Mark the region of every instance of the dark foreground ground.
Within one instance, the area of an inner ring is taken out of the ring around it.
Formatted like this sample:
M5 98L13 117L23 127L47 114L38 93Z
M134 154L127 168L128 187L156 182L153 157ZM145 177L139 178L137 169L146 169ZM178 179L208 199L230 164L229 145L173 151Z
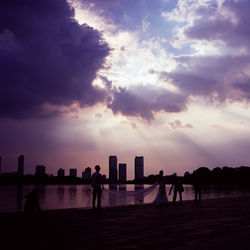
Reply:
M4 250L13 249L29 249L36 250L41 249L45 250L50 249L70 250L81 249L129 249L133 248L148 249L250 249L250 196L245 198L231 198L204 200L200 202L186 201L181 205L174 205L170 203L166 205L155 206L151 205L136 205L123 207L107 208L100 211L96 211L80 209L75 209L43 211L38 214L29 215L24 213L8 213L0 214L0 249Z

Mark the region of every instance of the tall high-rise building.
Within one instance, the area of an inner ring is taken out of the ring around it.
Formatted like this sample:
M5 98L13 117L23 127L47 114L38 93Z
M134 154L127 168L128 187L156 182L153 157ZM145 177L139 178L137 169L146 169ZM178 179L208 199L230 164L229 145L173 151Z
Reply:
M136 156L135 159L135 180L140 180L144 178L144 161L143 156Z
M18 169L17 170L18 176L23 176L24 174L24 155L20 155L18 158Z
M120 163L119 166L119 182L125 182L126 180L126 164L124 163Z
M57 176L60 177L64 177L65 175L65 170L61 168L60 168L57 173Z
M92 168L88 167L84 169L86 170L83 172L82 173L82 179L90 181L91 179L91 169Z
M0 155L0 176L2 172L2 157Z
M69 175L72 177L77 177L77 170L75 167L73 170L73 168L69 170Z
M38 176L45 176L46 174L46 170L45 166L41 165L37 165L35 171L35 175Z
M117 182L117 157L115 156L109 156L109 181L113 183Z
M85 180L86 178L85 171L82 171L82 179Z

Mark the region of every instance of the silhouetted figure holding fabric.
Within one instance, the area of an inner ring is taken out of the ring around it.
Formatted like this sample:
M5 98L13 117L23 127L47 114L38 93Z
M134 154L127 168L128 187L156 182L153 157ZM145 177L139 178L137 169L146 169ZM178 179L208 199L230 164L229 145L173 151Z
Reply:
M97 208L100 209L101 207L101 196L103 187L102 176L99 172L100 171L100 167L101 166L97 165L95 167L96 172L94 174L93 172L92 178L93 196L92 205L94 210L96 207L95 208L96 195L97 197Z
M27 212L36 212L41 210L40 207L39 200L37 194L37 189L34 189L26 195L24 197L26 200L24 207L24 211Z
M176 201L177 193L179 193L180 203L182 203L182 193L184 190L183 186L180 181L176 175L175 173L173 183L170 189L169 194L170 195L173 188L174 188L173 203L177 202Z

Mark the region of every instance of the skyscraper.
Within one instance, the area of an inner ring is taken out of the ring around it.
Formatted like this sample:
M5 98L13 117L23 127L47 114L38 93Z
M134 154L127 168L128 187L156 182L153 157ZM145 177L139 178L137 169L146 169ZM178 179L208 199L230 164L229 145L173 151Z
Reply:
M77 170L75 167L74 169L70 169L69 171L69 175L72 177L77 177Z
M23 176L24 172L24 155L20 155L18 158L18 169L17 170L18 176Z
M90 181L91 179L91 169L92 168L88 167L84 169L86 170L83 172L82 173L82 179L85 180Z
M46 170L45 166L41 165L37 165L36 167L35 174L37 176L45 176L46 174Z
M61 168L60 168L57 173L57 176L60 177L64 177L65 175L65 170Z
M119 166L119 182L125 182L126 180L126 164L124 163L120 163Z
M135 159L135 180L140 180L144 178L144 161L143 156L136 156Z
M117 182L117 157L115 156L109 156L109 180L112 184L113 183Z

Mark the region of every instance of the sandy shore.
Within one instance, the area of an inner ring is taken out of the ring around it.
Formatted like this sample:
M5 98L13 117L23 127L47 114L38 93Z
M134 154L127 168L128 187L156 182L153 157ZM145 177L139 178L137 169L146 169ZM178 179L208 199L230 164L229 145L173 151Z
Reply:
M95 211L83 209L74 209L43 211L38 214L30 215L23 213L8 213L0 214L0 235L1 249L31 249L35 250L40 249L65 249L69 250L84 249L131 249L129 248L149 249L250 249L250 195L249 199L245 198L231 198L204 200L200 202L189 201L185 201L182 205L170 203L166 205L155 206L151 205L135 205L113 208L106 208L100 211Z

